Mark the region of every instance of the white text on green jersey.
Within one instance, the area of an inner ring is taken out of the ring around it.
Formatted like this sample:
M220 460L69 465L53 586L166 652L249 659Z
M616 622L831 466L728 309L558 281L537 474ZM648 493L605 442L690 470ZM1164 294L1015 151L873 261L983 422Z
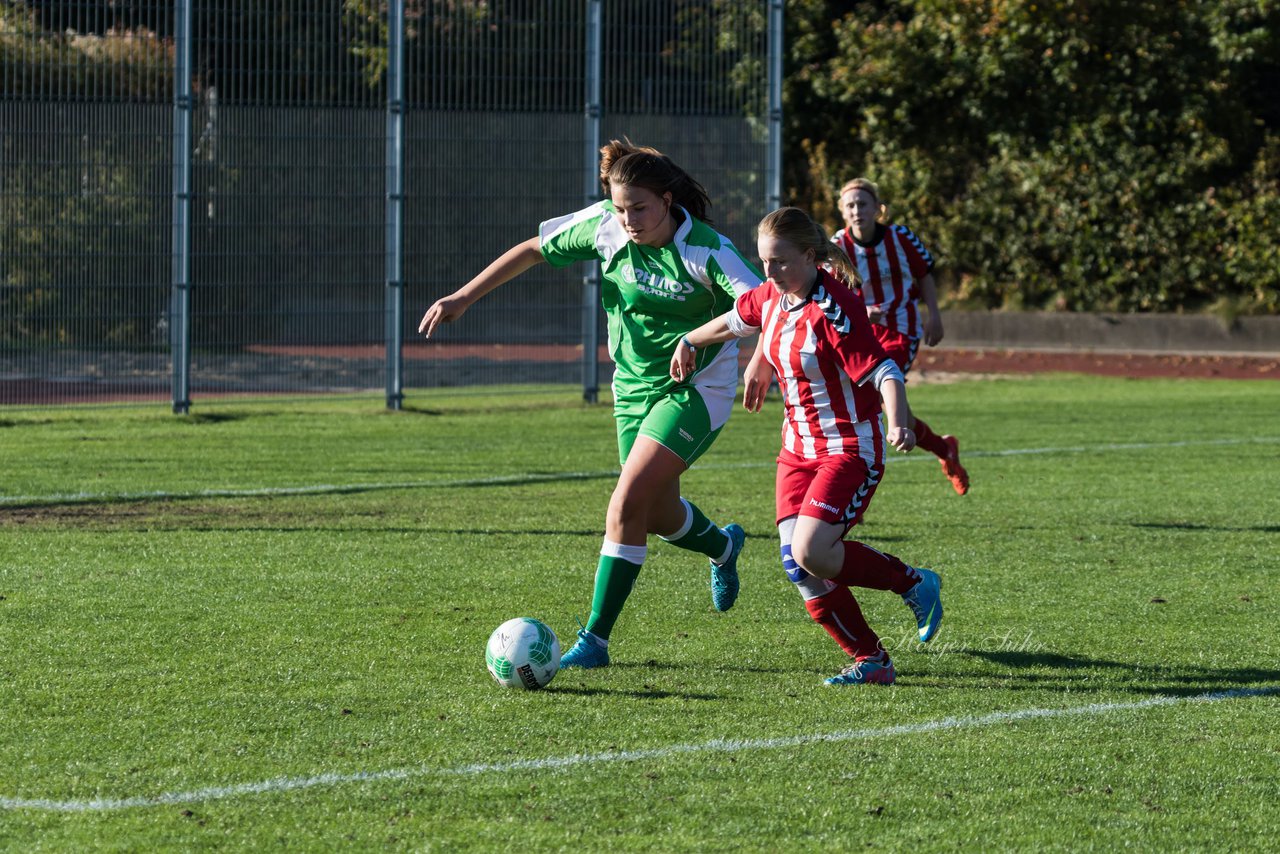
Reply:
M687 295L695 292L692 284L675 281L654 273L644 268L637 268L630 264L623 263L620 267L618 272L625 281L636 286L638 290L644 293L656 296L669 298L678 301L685 301Z

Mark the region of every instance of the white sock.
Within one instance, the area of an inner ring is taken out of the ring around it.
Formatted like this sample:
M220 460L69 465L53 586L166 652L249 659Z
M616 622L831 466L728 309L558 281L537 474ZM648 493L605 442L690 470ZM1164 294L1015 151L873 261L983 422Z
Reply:
M717 559L713 559L713 562L719 566L724 564L731 557L733 549L733 541L728 532L723 529L719 529L730 539L723 554Z

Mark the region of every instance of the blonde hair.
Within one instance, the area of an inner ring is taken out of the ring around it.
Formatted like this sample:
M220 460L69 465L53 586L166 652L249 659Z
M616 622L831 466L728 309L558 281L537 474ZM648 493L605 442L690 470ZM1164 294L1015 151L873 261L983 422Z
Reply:
M870 194L878 208L877 221L881 223L887 223L889 211L887 204L882 203L878 186L868 178L859 177L848 181L841 187L838 197L840 200L848 192L860 190Z
M758 234L771 236L788 242L803 251L813 250L817 264L828 266L845 278L848 283L855 284L859 282L855 266L842 248L831 242L823 227L812 219L807 212L795 207L783 207L772 212L759 221Z
M711 225L707 213L712 204L703 186L665 155L652 147L638 146L625 139L611 140L601 148L600 180L605 196L610 195L612 185L642 187L660 195L671 192L673 203L680 205L694 217Z

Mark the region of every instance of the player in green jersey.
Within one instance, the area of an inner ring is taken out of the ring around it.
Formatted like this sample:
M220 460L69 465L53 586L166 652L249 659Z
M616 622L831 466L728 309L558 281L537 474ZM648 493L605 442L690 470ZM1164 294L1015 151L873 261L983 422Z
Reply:
M607 199L578 212L543 222L538 235L511 248L460 289L432 304L418 329L429 337L440 323L454 321L481 297L539 263L564 266L574 262L599 260L603 268L602 299L608 321L609 350L616 367L612 384L621 473L607 511L605 537L595 577L591 615L573 647L562 656L562 667L597 667L609 664L608 639L646 558L648 534L655 533L672 544L710 557L713 606L728 611L738 595L737 561L746 537L740 525L717 526L680 494L680 476L712 444L731 412L738 377L736 341L697 350L695 371L680 382L669 376L670 353L686 333L731 309L737 296L761 284L762 276L728 241L707 223L708 196L701 185L659 151L613 139L601 149L600 180Z

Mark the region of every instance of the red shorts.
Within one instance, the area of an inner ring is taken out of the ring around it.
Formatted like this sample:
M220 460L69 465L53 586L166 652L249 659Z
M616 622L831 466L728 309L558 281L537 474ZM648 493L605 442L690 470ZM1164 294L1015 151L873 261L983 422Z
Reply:
M912 338L879 324L872 324L872 329L875 336L888 356L896 363L905 377L909 371L917 355L919 347L919 338Z
M818 459L808 459L784 450L779 454L776 482L776 503L777 521L796 515L814 517L831 524L842 525L846 531L860 522L883 475L884 457L884 444L879 419L862 422L870 427L869 440L852 453L826 456Z

